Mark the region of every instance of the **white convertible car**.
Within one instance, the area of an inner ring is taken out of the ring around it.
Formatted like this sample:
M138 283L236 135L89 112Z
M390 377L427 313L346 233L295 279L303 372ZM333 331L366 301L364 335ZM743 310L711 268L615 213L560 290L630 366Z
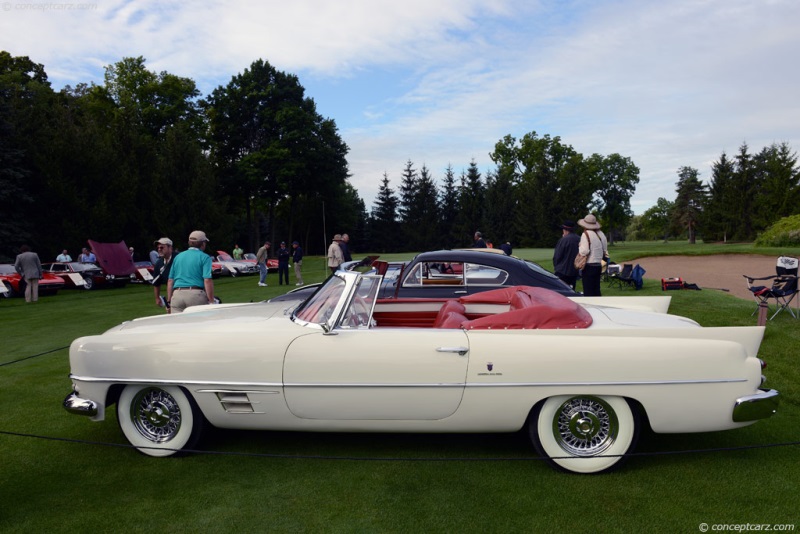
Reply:
M517 286L451 299L376 299L381 277L340 270L306 301L287 309L287 302L198 306L176 315L140 318L120 325L100 335L76 339L70 349L72 392L63 402L67 411L103 421L107 407L115 403L121 431L138 450L152 456L166 456L194 447L204 423L223 428L343 432L515 432L525 427L539 453L563 470L593 474L615 468L634 447L642 424L648 423L656 433L702 432L737 428L774 414L779 393L763 388L762 361L756 358L764 327L703 328L690 319L666 314L669 297L568 298L545 289Z

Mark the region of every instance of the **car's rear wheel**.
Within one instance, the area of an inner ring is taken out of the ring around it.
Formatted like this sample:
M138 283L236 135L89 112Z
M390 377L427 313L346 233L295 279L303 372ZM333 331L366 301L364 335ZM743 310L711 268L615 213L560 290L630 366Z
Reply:
M6 282L2 282L6 289L6 292L5 292L1 295L6 298L10 298L16 295L10 283Z
M168 456L193 447L199 438L203 424L203 417L192 398L186 395L182 389L176 386L128 385L122 392L118 401L117 412L120 427L128 441L143 454L158 457Z
M625 459L624 455L635 448L639 432L639 416L626 399L614 396L567 395L552 397L537 406L529 421L529 432L535 447L540 454L550 459L551 464L560 469L577 473L598 473L610 471L620 466Z

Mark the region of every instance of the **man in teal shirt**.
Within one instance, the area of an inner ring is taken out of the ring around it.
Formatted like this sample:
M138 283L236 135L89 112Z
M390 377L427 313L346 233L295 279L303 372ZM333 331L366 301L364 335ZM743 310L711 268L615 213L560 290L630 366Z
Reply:
M214 303L214 290L212 276L212 260L205 250L209 240L204 232L198 230L191 233L189 237L189 248L174 258L169 276L167 305L170 312L179 313L191 306Z

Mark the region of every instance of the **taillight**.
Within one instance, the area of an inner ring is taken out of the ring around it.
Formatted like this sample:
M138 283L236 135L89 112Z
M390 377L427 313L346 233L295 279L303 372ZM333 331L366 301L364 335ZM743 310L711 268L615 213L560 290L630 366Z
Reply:
M764 360L760 359L759 360L761 367L761 369L764 370L767 366L766 362Z

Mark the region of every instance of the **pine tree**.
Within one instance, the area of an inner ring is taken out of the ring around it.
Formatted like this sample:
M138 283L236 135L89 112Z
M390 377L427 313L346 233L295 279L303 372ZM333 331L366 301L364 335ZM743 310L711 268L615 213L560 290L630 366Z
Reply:
M706 198L706 186L699 180L699 172L691 167L683 166L678 171L679 180L676 187L677 196L673 206L672 212L675 222L687 231L689 244L695 244L698 223L701 218Z
M388 175L385 173L379 189L378 194L372 209L372 213L370 219L370 234L374 251L383 252L396 251L399 236L398 217L397 213L398 209L398 200L393 189L390 188Z
M439 198L440 214L440 224L441 232L438 247L448 249L453 247L458 241L457 218L458 220L459 206L458 202L459 196L459 189L456 183L456 179L451 165L448 164L445 173Z

